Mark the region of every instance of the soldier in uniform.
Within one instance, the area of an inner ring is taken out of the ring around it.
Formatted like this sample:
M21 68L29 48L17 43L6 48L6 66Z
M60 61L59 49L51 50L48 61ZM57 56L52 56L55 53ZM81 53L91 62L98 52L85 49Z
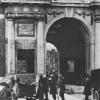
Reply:
M64 78L60 73L58 76L58 81L57 85L59 89L60 87L60 97L63 99L61 100L65 100L64 96L65 90L65 83Z
M38 87L36 95L36 99L43 100L43 75L40 75L39 78Z
M54 100L56 100L57 89L56 88L56 79L54 75L52 73L50 76L51 79L49 84L50 86L50 93L52 96Z
M86 73L85 80L85 87L83 93L85 96L85 100L88 100L89 95L91 95L91 80L89 75L87 74Z

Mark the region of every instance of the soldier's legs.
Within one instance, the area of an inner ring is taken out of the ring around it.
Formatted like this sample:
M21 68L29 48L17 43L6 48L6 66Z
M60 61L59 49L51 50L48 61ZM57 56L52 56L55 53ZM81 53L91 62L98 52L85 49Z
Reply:
M65 100L64 95L64 93L61 93L60 95L62 100Z
M41 92L39 98L39 100L43 100L44 99L44 95L43 92Z
M56 94L52 94L53 99L56 100Z
M48 100L48 92L44 92L46 99L47 100Z
M85 100L88 100L89 95L85 95Z

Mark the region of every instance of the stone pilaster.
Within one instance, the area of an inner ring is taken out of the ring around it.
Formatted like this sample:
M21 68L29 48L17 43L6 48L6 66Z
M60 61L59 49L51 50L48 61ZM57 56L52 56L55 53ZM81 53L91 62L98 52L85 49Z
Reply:
M95 0L92 4L91 2L91 6L90 6L92 10L93 8L94 14L94 18L93 16L94 20L94 36L95 42L93 44L95 45L91 45L92 49L91 49L92 51L94 47L94 60L93 60L90 62L94 61L94 68L92 67L94 69L99 69L100 67L100 0Z
M44 24L43 26L44 23L42 19L39 19L37 23L37 73L40 74L40 73L43 74L45 70L44 63L44 39L43 36L44 38L43 32L44 32L43 28Z
M90 54L89 56L90 51L89 53L90 48L90 44L88 43L86 43L84 47L85 47L84 51L85 49L85 63L86 69L85 67L85 72L89 73L90 69L90 61L89 63L90 59Z
M96 69L100 68L100 21L96 21L95 24L95 69Z
M2 7L0 7L0 77L5 75L5 9Z
M14 33L15 35L14 30L14 25L13 20L8 19L8 26L7 24L8 28L7 31L8 29L8 60L7 73L15 73L15 37Z

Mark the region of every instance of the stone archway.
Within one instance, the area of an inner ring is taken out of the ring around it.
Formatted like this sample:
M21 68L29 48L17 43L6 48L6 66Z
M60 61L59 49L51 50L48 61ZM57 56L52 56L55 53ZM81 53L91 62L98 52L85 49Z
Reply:
M48 29L46 37L46 41L56 45L56 46L60 53L60 73L62 73L68 83L74 83L80 79L81 74L83 74L89 71L86 70L89 69L90 63L90 44L91 36L90 32L88 28L84 23L77 19L73 18L63 18L63 17L59 19L54 22L49 28L47 27ZM74 79L70 80L71 76L72 78ZM76 77L73 78L73 76L74 76ZM67 77L65 76L69 76ZM61 49L62 48L64 49ZM63 56L65 57L62 57ZM70 76L70 79L69 77Z

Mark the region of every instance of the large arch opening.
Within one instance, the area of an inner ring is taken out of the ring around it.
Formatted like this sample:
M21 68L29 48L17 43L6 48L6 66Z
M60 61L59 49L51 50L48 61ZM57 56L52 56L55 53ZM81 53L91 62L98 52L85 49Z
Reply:
M60 68L59 66L60 73L64 76L66 83L71 84L76 84L79 79L80 81L81 75L82 75L86 73L89 62L88 59L89 61L89 47L88 49L87 44L89 44L89 37L87 29L81 24L83 23L78 20L73 18L62 18L58 20L52 24L48 30L46 38L46 42L52 43L52 44L56 46L56 47L59 52L59 60Z

